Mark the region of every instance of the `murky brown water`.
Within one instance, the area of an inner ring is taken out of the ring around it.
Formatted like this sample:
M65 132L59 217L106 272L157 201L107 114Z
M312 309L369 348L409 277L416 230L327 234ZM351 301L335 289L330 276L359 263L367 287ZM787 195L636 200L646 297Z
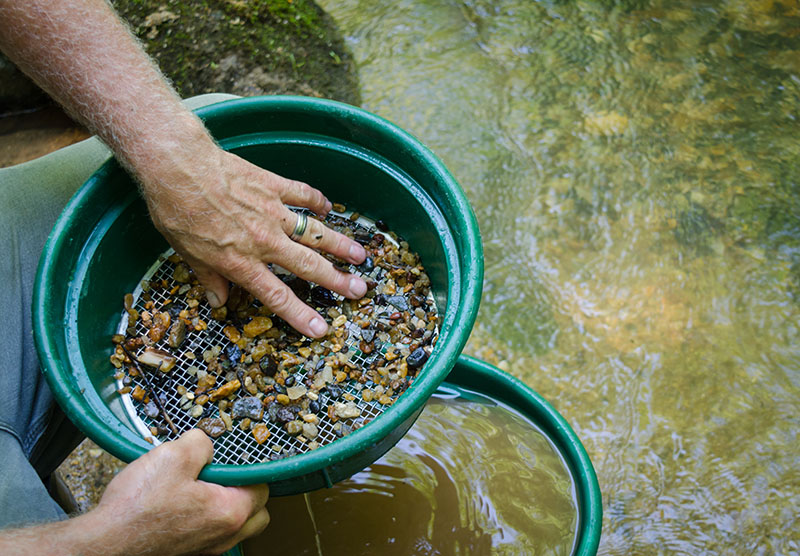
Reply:
M798 554L800 491L800 341L800 3L768 0L686 1L378 0L322 0L345 33L359 66L364 106L410 130L440 155L465 189L481 225L486 255L486 279L481 312L467 351L507 369L548 398L577 430L597 468L606 510L600 554Z
M412 429L392 450L370 467L334 487L302 495L272 499L268 505L272 522L262 535L244 544L245 556L282 555L443 555L533 554L542 555L568 555L572 549L577 521L573 482L561 458L543 434L517 412L476 397L458 399L456 392L433 397Z

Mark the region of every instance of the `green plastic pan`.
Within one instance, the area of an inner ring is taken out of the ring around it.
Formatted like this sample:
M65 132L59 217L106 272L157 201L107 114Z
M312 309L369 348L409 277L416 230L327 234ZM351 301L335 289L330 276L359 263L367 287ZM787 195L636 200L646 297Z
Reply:
M351 434L314 451L276 461L241 465L211 464L202 471L201 479L228 485L268 482L275 496L314 490L344 479L376 460L408 430L428 398L454 366L474 323L482 288L483 260L478 227L463 192L442 163L419 141L389 122L363 110L333 101L299 97L255 97L222 102L196 111L222 146L252 162L285 176L315 185L331 199L372 218L381 220L406 239L420 255L430 277L441 320L439 338L422 374L397 402L376 419ZM72 421L90 438L123 461L131 461L152 447L136 431L117 393L108 358L111 352L110 338L120 321L122 296L133 289L167 246L150 222L136 186L115 161L108 162L84 184L68 204L51 233L41 257L34 293L34 333L42 368L56 399Z

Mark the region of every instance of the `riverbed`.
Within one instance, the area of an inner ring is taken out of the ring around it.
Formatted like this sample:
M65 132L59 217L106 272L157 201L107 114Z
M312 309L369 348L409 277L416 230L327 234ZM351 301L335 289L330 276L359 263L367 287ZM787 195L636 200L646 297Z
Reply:
M443 159L465 190L481 226L486 258L486 276L479 318L466 351L501 366L545 396L572 423L595 464L604 498L604 520L600 554L798 554L800 463L797 450L800 419L800 347L797 322L800 311L800 8L795 2L731 0L723 2L533 2L529 0L325 0L320 3L338 22L355 57L361 82L363 106L414 133Z

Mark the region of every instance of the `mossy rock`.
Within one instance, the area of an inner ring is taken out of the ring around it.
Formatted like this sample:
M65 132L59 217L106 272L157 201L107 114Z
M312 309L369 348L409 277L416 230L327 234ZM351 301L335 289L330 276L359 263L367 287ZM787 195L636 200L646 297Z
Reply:
M205 0L191 1L113 0L112 4L129 24L182 97L211 92L223 92L247 96L267 94L295 94L331 98L352 104L360 104L358 78L351 58L333 20L311 0ZM38 89L5 59L0 67L5 69L3 84L0 88L0 113L41 106L47 102L45 94L35 95Z
M145 44L148 52L152 55L183 97L210 92L223 92L247 96L266 94L298 94L331 98L354 104L359 104L358 82L353 64L333 20L311 0L203 0L195 1L113 0L114 6Z

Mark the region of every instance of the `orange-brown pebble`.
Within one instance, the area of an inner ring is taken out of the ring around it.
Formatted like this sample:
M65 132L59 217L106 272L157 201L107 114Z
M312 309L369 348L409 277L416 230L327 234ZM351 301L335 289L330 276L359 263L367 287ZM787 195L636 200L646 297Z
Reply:
M270 435L270 433L267 427L264 423L259 423L253 427L251 432L256 441L259 445L264 443Z
M234 379L213 391L209 394L209 398L212 402L217 401L221 399L226 397L235 392L240 388L241 384L238 379Z
M198 386L195 393L199 394L206 391L210 388L214 386L216 382L216 376L209 373L198 379Z
M227 307L223 305L223 306L216 308L211 310L211 318L220 321L224 320L227 316Z
M144 398L146 394L146 391L141 387L142 386L136 385L131 393L131 395L136 401L140 401L141 402Z
M252 349L251 354L253 361L259 362L267 353L267 347L265 343L259 343Z
M223 332L230 341L235 343L241 338L241 334L239 330L235 327L231 325L227 325L223 330Z
M244 334L249 337L255 337L269 330L273 325L272 321L269 317L263 316L256 316L251 319L251 321L244 326Z
M281 404L284 405L288 405L290 402L290 398L285 394L278 394L276 397L276 401Z

